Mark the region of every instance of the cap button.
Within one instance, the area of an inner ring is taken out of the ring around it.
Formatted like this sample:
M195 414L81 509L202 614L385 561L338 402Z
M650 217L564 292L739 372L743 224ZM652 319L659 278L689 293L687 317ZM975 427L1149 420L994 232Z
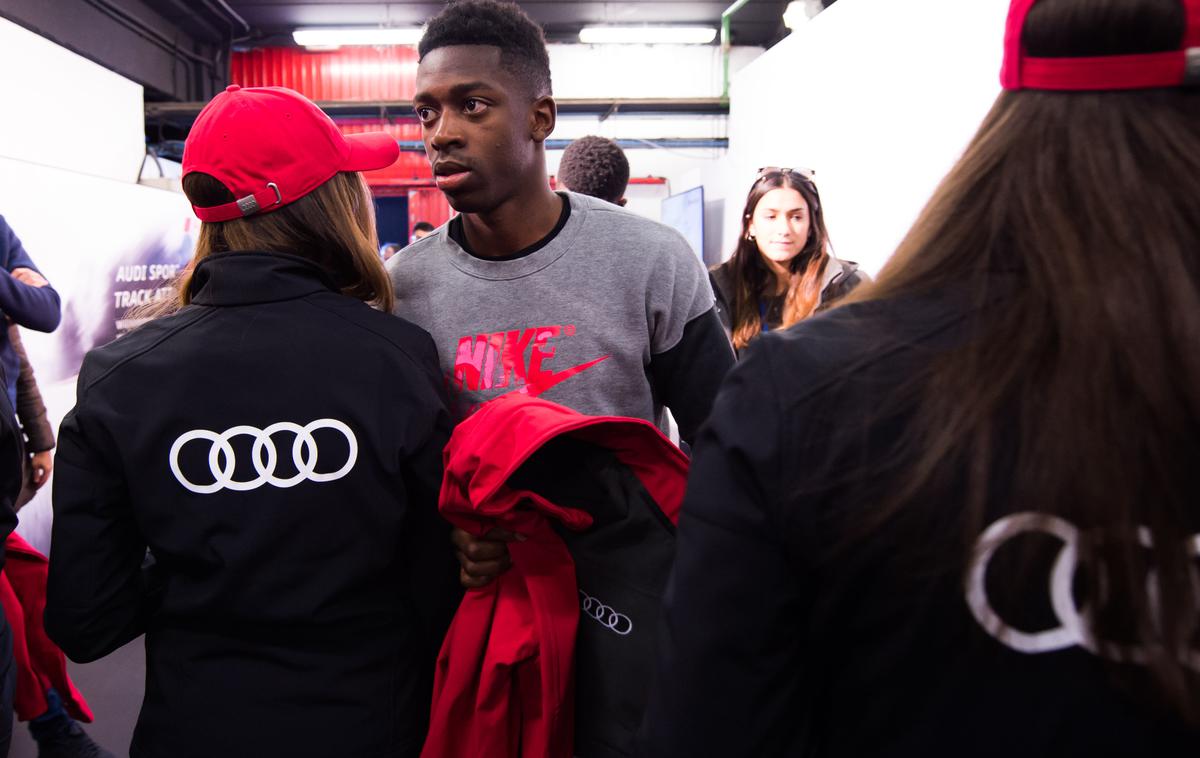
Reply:
M236 84L232 84L227 86L225 90L227 92L235 92L240 90L241 86Z

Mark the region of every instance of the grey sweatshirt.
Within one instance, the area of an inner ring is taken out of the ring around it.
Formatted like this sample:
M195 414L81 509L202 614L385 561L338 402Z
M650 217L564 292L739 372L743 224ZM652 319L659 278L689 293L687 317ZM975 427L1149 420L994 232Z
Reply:
M554 401L586 414L630 416L660 423L663 401L681 416L673 397L698 407L682 410L693 428L706 416L720 380L734 359L722 335L714 342L712 328L721 334L707 273L682 236L670 228L591 197L562 192L571 201L569 218L555 237L531 254L511 260L486 260L471 255L450 238L446 225L392 257L387 265L396 295L395 313L430 331L435 341L454 412L461 419L481 403L513 391Z

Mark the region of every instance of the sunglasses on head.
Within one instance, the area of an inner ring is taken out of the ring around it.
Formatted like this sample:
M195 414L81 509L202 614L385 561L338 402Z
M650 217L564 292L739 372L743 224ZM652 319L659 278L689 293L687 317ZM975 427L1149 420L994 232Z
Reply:
M815 170L801 167L788 167L767 166L758 168L758 178L760 179L773 174L795 174L811 182L815 179Z

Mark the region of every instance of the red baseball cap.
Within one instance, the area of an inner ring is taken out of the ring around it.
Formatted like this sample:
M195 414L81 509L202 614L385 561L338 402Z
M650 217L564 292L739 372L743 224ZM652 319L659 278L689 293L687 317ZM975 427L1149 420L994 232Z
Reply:
M340 172L373 170L390 166L400 155L397 140L382 132L343 135L331 119L310 100L291 89L279 87L245 88L233 84L210 101L199 114L185 142L182 167L183 177L195 171L213 176L233 193L238 200L214 207L192 207L201 221L218 222L269 212L300 199Z
M1022 42L1022 32L1027 15L1037 0L1012 0L1006 27L1004 60L1001 73L1001 85L1008 90L1027 89L1069 91L1123 90L1200 85L1200 0L1180 0L1186 13L1186 29L1183 43L1178 50L1155 53L1084 57L1042 58L1026 57Z

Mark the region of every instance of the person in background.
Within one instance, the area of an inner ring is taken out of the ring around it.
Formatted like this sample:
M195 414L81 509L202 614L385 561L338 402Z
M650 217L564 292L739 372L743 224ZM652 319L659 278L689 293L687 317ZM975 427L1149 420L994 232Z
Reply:
M625 193L630 177L630 167L624 152L615 141L597 136L585 136L571 142L565 149L559 165L557 180L564 189L598 198L622 207L626 205Z
M54 431L47 418L45 406L17 326L10 323L8 330L9 343L18 357L19 367L16 411L23 437L25 453L23 485L15 504L17 511L29 502L48 479L53 467L52 451L55 446Z
M21 488L23 449L14 411L8 400L7 392L0 395L0 538L6 543L18 521L13 506ZM14 654L14 624L20 620L9 620L0 603L0 758L7 757L11 745L15 691L18 671ZM0 569L5 565L5 550L0 546Z
M732 258L712 268L710 274L721 320L737 352L743 350L756 336L773 329L786 328L836 303L869 278L854 263L837 259L832 252L819 193L809 171L802 169L768 167L761 170L749 192L742 217L742 229Z
M413 227L410 241L415 242L427 236L433 232L435 228L431 223L424 221L418 221Z
M1065 756L1200 756L1200 200L1200 96L1186 50L1200 47L1200 5L1194 0L1012 0L1006 37L1002 92L962 157L941 184L875 283L820 317L757 340L729 376L698 445L679 528L677 558L668 590L657 676L642 734L643 756Z
M1 215L0 217L0 313L8 319L8 323L48 333L56 330L61 318L61 302L58 294L43 277L17 236ZM9 330L0 330L0 365L4 370L10 408L17 408L16 391L20 369L19 360L9 341Z
M393 292L379 257L372 203L361 171L384 168L399 157L396 141L383 132L344 135L315 104L289 89L231 86L202 109L184 145L182 185L201 223L194 259L185 272L173 311L86 355L78 380L78 401L60 427L53 496L55 512L45 628L74 661L93 661L145 633L147 689L130 750L132 758L207 758L213 756L287 756L294 758L417 756L425 735L436 652L460 595L448 531L435 511L449 426L434 344L426 332L389 314Z
M111 758L112 754L96 744L75 719L92 720L91 710L70 680L62 651L45 636L42 619L47 579L47 558L14 533L6 537L7 561L0 576L0 599L13 630L13 650L17 671L14 710L19 719L27 722L38 747L39 758ZM19 359L20 371L17 386L17 414L24 443L22 487L14 505L16 512L28 503L47 480L53 468L51 452L55 446L54 431L46 417L46 410L16 324L9 325L9 343ZM17 269L13 276L33 286L45 286L45 280L29 269Z
M382 245L380 249L380 255L382 262L386 262L401 249L401 244L390 242Z

